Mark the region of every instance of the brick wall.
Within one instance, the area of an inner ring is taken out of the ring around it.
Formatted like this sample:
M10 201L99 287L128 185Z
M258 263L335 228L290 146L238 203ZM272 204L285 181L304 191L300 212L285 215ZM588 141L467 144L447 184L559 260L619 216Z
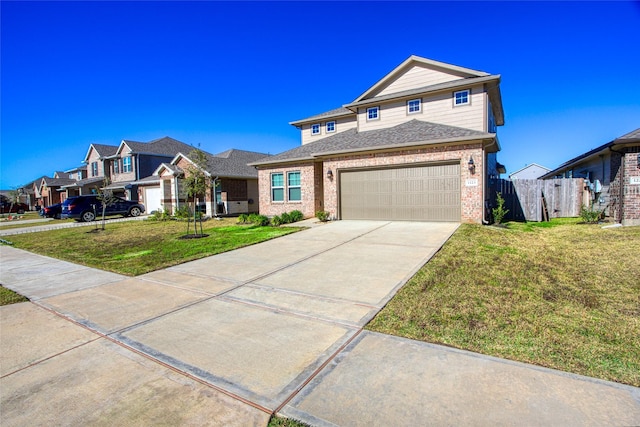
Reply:
M624 181L622 191L622 195L623 199L621 216L623 225L640 225L640 184L632 184L632 178L640 179L640 171L638 161L638 156L640 152L640 147L630 147L625 154L623 163L624 173Z
M261 169L258 171L259 187L259 210L260 214L270 216L278 215L295 210L301 211L305 217L311 217L315 216L316 194L315 190L316 184L316 175L313 162L306 162L293 165L289 165L267 169ZM301 201L288 202L286 184L287 172L301 171ZM272 202L271 197L271 173L282 173L285 181L285 202Z

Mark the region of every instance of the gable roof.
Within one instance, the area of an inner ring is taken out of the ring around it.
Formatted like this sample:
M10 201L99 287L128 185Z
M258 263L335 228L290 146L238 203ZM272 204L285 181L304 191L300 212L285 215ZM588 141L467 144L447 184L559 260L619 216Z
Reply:
M98 152L99 158L103 158L111 156L117 152L118 146L114 146L108 145L91 143L88 150L82 163L87 163L88 161L89 155L92 149Z
M92 177L88 178L85 178L81 180L73 181L72 183L63 185L60 187L66 189L69 188L74 188L81 187L95 183L99 183L98 182L102 183L104 181L104 177Z
M415 119L389 128L361 132L352 129L300 146L288 151L250 163L254 166L301 161L313 160L321 156L336 155L366 151L384 150L426 145L430 145L475 140L495 140L495 134L482 132L469 129L422 121Z
M75 180L67 178L58 178L46 177L46 176L42 178L42 179L40 187L44 184L48 187L58 187L76 182Z
M189 152L196 148L192 146L167 136L166 136L146 143L128 140L123 140L117 148L117 150L113 155L115 156L120 154L125 146L129 147L132 153L137 154L142 154L157 155L169 157L173 157L180 152Z
M250 163L269 156L268 154L235 149L231 149L217 154L205 153L207 164L205 172L211 176L231 178L257 178L257 171L253 166L249 166ZM172 174L180 174L184 172L182 168L178 167L177 164L182 158L193 164L193 162L188 156L188 154L178 153L171 162L170 164L164 163L159 166L153 174L158 175L162 169L166 169L172 172Z
M512 176L517 174L525 170L529 169L533 167L537 167L546 170L547 172L551 170L550 169L536 163L531 163L511 173L509 176Z
M355 113L351 110L345 107L340 107L335 109L309 117L305 119L296 120L296 121L289 122L290 125L297 126L304 123L309 121L313 121L321 119L336 118L347 116L355 116Z
M597 155L606 150L613 149L612 147L619 145L624 145L628 144L635 145L640 145L640 128L637 129L589 151L571 159L561 164L561 165L542 176L539 178L545 179L554 176L559 172L567 169L593 156Z

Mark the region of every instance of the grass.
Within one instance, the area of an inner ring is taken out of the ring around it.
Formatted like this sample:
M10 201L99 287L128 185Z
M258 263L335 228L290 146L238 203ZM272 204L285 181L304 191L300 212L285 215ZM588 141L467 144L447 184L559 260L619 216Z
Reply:
M451 346L476 352L632 385L640 386L640 268L637 255L640 251L640 227L627 227L604 229L597 225L578 224L578 219L563 219L545 223L508 223L506 228L462 225L436 256L415 275L368 325L366 329Z
M107 224L106 230L96 230L92 227L82 227L23 234L5 237L18 248L87 266L133 276L257 243L297 231L299 228L245 226L235 225L236 219L229 218L219 221L208 221L203 224L204 232L208 237L197 239L179 239L186 231L187 223L175 221L137 221Z
M25 302L29 300L22 295L18 294L11 290L0 285L0 306L8 305L16 303Z
M0 224L0 230L3 230L19 228L26 228L40 226L48 226L71 222L75 222L75 219L66 219L62 220L56 220L46 221L31 223L24 223L22 220L7 222ZM32 219L42 219L41 217Z
M292 419L276 416L272 416L269 421L267 427L309 427L309 424L304 423L300 421Z

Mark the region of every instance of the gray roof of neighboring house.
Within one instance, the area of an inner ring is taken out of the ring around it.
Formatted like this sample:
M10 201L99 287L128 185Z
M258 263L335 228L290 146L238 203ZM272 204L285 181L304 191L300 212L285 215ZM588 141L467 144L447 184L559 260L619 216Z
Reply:
M322 113L303 119L290 122L291 125L294 125L314 120L345 116L354 115L355 117L356 113L348 108L340 107L335 109Z
M158 175L152 175L147 177L134 181L131 182L132 185L151 185L160 183L161 179ZM166 164L162 164L165 165L166 167Z
M86 178L81 180L73 181L72 183L61 186L64 188L82 187L91 184L104 181L104 177L93 177L89 178Z
M53 187L58 186L58 187L70 184L74 182L75 182L75 180L67 178L61 178L43 177L44 182L45 182L48 187Z
M252 165L257 165L289 162L299 160L311 160L319 156L373 150L390 149L429 144L434 144L479 139L495 138L495 134L487 133L469 129L421 121L415 119L389 128L360 132L355 129L350 129L311 143L306 144L285 152L253 162Z
M122 143L126 144L132 151L134 153L141 154L164 155L162 156L172 157L181 152L183 153L187 153L196 148L192 146L167 136L145 143L127 140L123 140Z
M113 155L117 152L118 146L105 145L101 144L91 144L91 145L98 153L100 157L108 157Z
M555 175L562 170L564 170L571 166L604 150L606 150L615 145L632 143L636 142L640 143L640 128L637 129L626 134L598 147L591 150L571 159L561 164L561 165L540 177L543 179L551 177Z
M211 175L223 177L252 178L257 178L258 174L256 169L248 164L256 161L260 159L269 158L269 154L241 150L231 149L214 155L207 153L207 170Z

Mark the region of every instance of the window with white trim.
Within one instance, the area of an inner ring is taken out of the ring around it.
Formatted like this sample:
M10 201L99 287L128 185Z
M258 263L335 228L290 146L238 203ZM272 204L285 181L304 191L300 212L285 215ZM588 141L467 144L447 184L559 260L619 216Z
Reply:
M319 135L320 133L320 124L312 124L311 127L311 134L314 135Z
M91 176L94 177L98 176L98 162L92 162L91 165Z
M334 121L330 121L326 123L326 132L329 133L335 132L336 128L336 122Z
M407 114L411 114L420 113L421 111L421 100L419 99L413 99L415 100L411 100L407 101Z
M122 159L123 161L122 173L132 172L132 160L131 156L127 156Z
M120 172L120 159L115 159L113 165L114 170L114 174L119 174Z
M299 170L294 172L288 172L287 175L288 199L288 201L301 201L301 181L300 177L301 175Z
M379 107L370 107L368 108L367 109L367 121L374 120L378 120L379 118Z
M272 202L284 202L284 180L283 173L271 173L271 198Z
M454 106L466 105L470 104L470 92L467 88L467 90L465 90L454 92Z

